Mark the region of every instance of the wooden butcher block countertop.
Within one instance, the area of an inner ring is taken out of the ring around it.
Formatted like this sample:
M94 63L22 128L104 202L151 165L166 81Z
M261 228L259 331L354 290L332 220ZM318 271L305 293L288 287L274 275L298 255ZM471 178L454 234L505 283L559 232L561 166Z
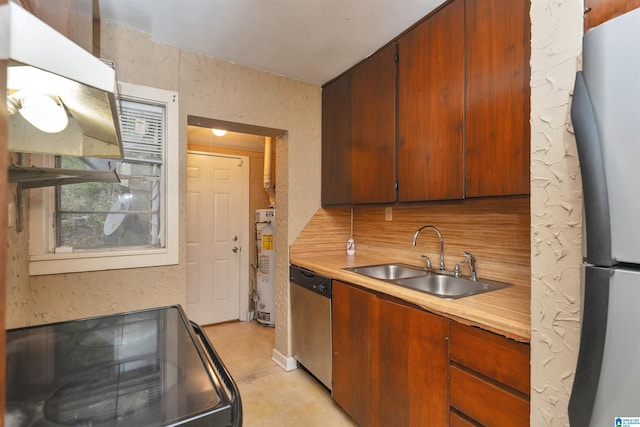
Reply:
M388 255L384 257L374 254L357 253L353 256L341 255L309 255L291 256L290 263L329 277L398 298L432 312L465 324L476 326L508 337L528 344L531 336L530 319L530 286L514 285L507 288L453 300L444 299L344 270L342 268L396 262L405 262L390 260Z

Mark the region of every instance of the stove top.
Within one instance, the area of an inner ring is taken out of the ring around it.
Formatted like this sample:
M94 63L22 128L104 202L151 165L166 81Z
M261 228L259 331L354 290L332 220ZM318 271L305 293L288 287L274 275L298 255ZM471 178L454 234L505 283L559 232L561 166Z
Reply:
M241 425L241 402L234 383L200 328L188 320L179 305L108 316L11 330L7 331L7 400L5 422L7 426L158 426L200 424L219 426Z

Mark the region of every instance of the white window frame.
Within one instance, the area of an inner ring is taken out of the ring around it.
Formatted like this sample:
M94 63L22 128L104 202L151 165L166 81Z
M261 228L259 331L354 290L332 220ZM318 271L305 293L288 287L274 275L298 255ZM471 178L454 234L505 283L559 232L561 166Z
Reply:
M165 229L165 240L160 248L115 248L97 250L70 252L55 248L55 187L49 187L30 189L29 229L29 272L31 276L42 275L170 265L178 264L179 246L178 223L179 209L179 125L178 94L171 91L119 82L119 93L123 98L164 105L166 109L166 132L163 163L164 172L163 193L164 202L161 208L162 225ZM51 166L54 160L53 156L45 156L43 166Z

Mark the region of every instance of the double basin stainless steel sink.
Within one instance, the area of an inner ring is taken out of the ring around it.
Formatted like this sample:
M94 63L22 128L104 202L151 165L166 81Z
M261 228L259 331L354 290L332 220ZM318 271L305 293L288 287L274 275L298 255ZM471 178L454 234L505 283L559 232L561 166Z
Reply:
M492 291L511 286L510 284L482 279L474 280L464 277L457 277L451 274L443 274L436 271L427 271L418 267L400 263L390 263L344 268L345 270L400 286L446 299L455 299Z

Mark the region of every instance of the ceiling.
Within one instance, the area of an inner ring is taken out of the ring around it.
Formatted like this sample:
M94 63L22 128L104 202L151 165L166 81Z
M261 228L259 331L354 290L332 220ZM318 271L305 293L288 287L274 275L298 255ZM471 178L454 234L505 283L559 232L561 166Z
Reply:
M240 150L257 151L259 152L264 151L265 136L228 131L226 135L220 137L213 134L210 128L188 125L187 132L189 144L195 146L201 146L210 148L217 147L231 148Z
M99 0L99 12L102 21L115 23L147 33L152 40L256 69L285 76L312 84L322 85L368 56L441 4L444 0Z

